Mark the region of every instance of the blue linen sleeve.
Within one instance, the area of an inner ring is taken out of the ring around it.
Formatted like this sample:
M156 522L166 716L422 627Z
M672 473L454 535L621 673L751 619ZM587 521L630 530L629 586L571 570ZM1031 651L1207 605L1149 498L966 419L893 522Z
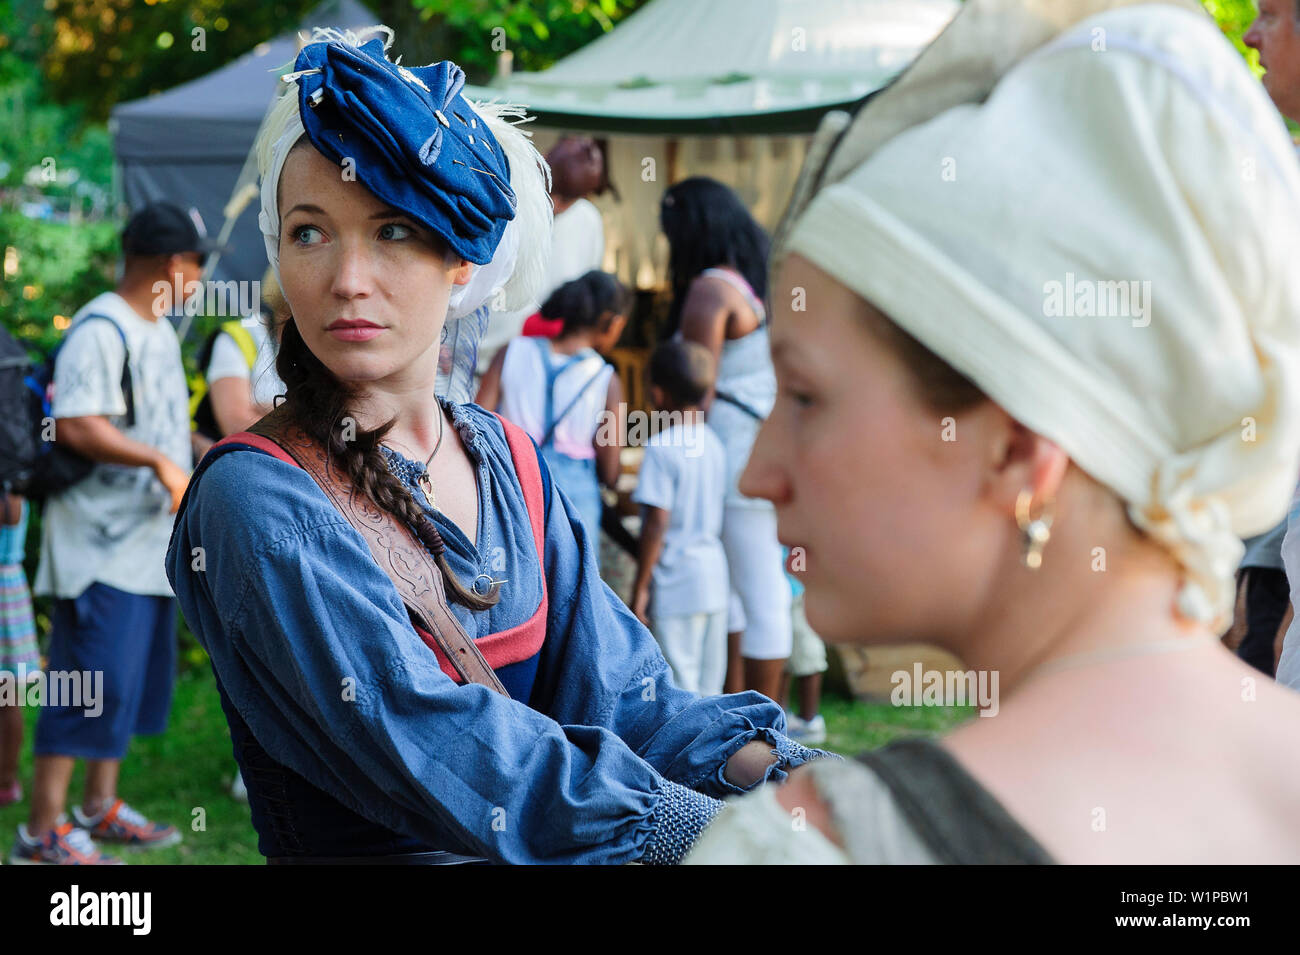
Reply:
M372 558L363 538L334 510L305 472L258 452L234 451L217 458L191 488L180 512L167 556L168 573L187 620L205 648L232 702L269 755L368 819L441 848L472 852L507 863L577 863L676 862L720 805L664 778L650 763L637 756L612 729L599 725L563 725L530 707L477 685L459 686L445 675L412 628L397 591Z
M549 601L547 634L531 703L563 725L606 726L667 779L718 799L747 791L725 779L724 768L729 757L754 738L773 744L777 758L760 782L783 782L788 770L827 753L807 748L783 735L786 720L781 706L755 691L702 698L673 684L670 669L652 635L600 577L583 523L564 493L553 482L546 529L546 570Z

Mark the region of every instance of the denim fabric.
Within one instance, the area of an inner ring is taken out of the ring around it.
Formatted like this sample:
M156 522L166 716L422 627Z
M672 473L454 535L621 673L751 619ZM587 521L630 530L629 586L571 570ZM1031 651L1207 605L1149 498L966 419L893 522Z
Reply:
M484 856L499 862L629 862L641 858L661 821L678 812L679 802L664 778L718 798L742 791L722 778L725 760L756 735L775 741L785 724L781 707L756 692L701 699L673 685L668 667L649 633L597 576L593 551L575 510L559 487L552 487L546 524L545 571L549 597L548 626L529 700L505 698L479 685L457 686L414 632L396 589L372 558L366 544L305 472L258 451L234 449L203 459L179 511L167 557L167 570L188 623L209 654L228 701L270 760L305 780L359 817L429 847ZM476 405L456 405L452 416L479 476L479 547L437 514L453 568L471 578L486 562L496 578L507 578L499 605L479 614L453 608L472 636L495 632L523 622L537 608L542 579L520 489L500 423ZM805 757L792 749L766 775L778 781Z
M599 549L598 544L603 504L597 477L595 459L574 459L549 446L542 449L542 453L556 483L563 491L581 520L595 546L595 556L599 567Z
M259 836L258 849L267 858L349 856L378 856L429 851L432 847L380 825L351 810L297 773L278 763L260 746L231 702L218 678L220 700L229 725L235 758L246 786L252 823Z

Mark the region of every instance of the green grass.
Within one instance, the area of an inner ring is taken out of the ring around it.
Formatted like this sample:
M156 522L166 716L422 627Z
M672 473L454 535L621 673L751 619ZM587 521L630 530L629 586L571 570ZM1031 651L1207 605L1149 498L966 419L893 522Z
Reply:
M232 798L228 788L236 770L228 732L210 670L196 668L182 675L177 683L168 730L160 736L134 738L123 765L118 790L121 797L152 820L177 826L183 836L182 844L171 848L119 854L126 863L207 864L262 864L246 805ZM16 825L27 818L28 804L25 798L21 804L0 809L0 849L7 858ZM31 789L31 742L37 710L25 709L26 734L19 775L27 794ZM69 805L78 804L83 792L84 763L78 762L69 792Z
M188 670L178 680L168 730L163 736L135 738L124 763L118 794L151 819L178 826L185 840L179 846L142 853L122 853L129 864L262 864L246 804L235 801L228 792L235 770L227 728L210 671L205 664ZM846 755L877 747L896 737L911 734L937 734L971 716L971 708L895 707L888 704L869 704L829 695L824 698L822 709L828 728L827 748ZM27 800L0 810L0 853L7 857L16 825L27 817ZM37 709L25 708L26 735L19 776L27 793L31 793L31 743ZM78 801L82 793L83 764L78 763L68 797Z
M901 707L886 703L866 703L837 696L824 696L822 703L822 712L827 724L828 741L823 748L848 756L879 747L896 738L912 735L936 736L974 716L976 711L974 707L953 707L930 706Z

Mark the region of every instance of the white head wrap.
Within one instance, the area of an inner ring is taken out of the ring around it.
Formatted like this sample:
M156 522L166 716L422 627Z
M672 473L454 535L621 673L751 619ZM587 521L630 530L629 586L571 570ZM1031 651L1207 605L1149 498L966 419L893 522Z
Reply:
M1300 455L1300 280L1300 169L1281 119L1240 58L1196 3L1131 6L1113 0L971 0L898 83L868 103L851 123L843 114L828 118L815 142L771 259L796 251L856 292L976 384L1013 417L1061 446L1078 466L1121 496L1134 523L1171 551L1185 571L1179 610L1221 630L1231 615L1234 573L1243 551L1239 538L1271 527L1286 514ZM837 135L840 139L818 181L818 169Z

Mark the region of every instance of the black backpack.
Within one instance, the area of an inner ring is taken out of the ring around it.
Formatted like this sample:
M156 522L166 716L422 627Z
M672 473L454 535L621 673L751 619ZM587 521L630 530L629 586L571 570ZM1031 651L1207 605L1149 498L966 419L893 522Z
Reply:
M36 436L32 429L32 411L29 390L25 380L30 370L31 360L26 350L4 327L0 325L0 487L5 493L22 488L28 483L37 454Z
M38 502L73 485L88 476L94 466L94 461L46 437L46 426L53 423L51 411L55 359L68 336L84 323L96 319L109 321L122 339L124 352L121 386L126 406L126 423L128 427L135 423L133 387L130 371L130 354L125 335L116 321L104 314L90 314L77 321L50 353L38 362L33 361L24 347L0 327L0 486Z

